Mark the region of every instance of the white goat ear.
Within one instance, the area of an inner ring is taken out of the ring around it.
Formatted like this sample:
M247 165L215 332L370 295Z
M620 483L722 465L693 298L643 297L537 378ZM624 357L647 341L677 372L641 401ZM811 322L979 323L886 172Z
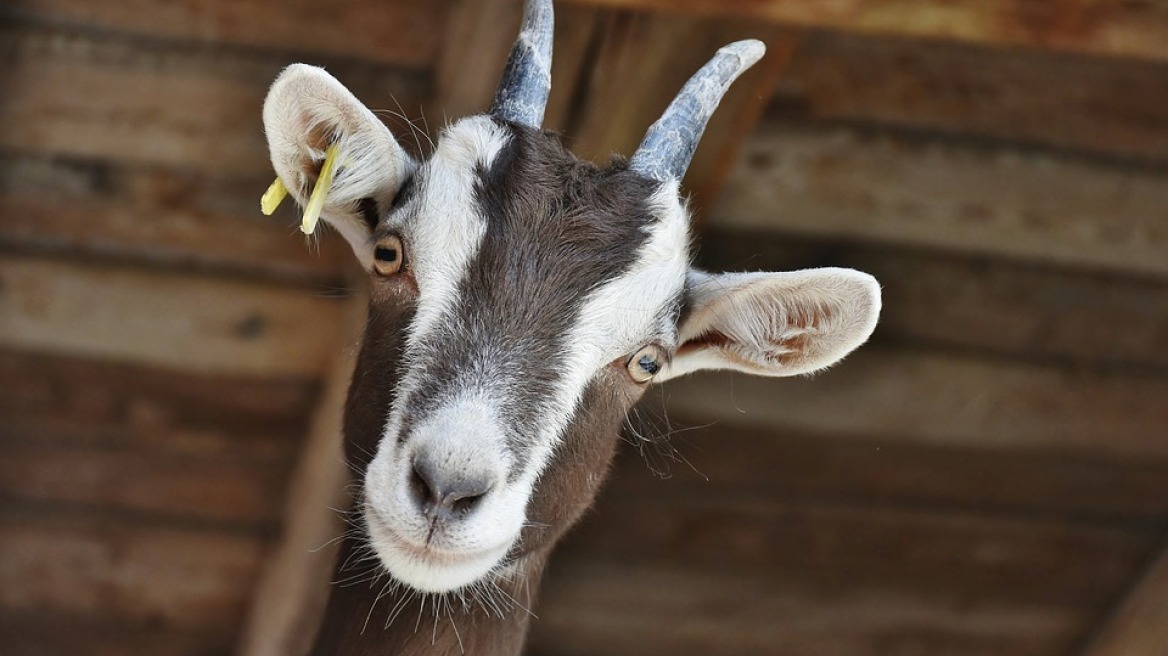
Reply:
M272 84L264 103L263 120L273 167L290 194L303 206L307 205L321 171L329 146L336 144L336 171L327 192L320 216L348 241L364 267L369 268L373 265L373 246L369 237L377 220L388 210L402 183L417 165L397 142L387 127L344 86L321 68L295 63L285 69Z
M672 362L655 379L659 381L704 369L731 369L764 376L787 376L811 373L837 362L868 339L875 327L881 304L879 285L872 276L851 269L823 268L783 273L744 273L713 275L691 270L686 287L688 310L679 328L679 348Z

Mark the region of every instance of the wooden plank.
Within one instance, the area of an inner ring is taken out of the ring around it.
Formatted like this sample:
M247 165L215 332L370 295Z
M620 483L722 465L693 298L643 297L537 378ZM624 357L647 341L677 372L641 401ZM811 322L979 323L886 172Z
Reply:
M1153 528L1046 519L924 505L913 508L810 498L771 498L725 491L718 483L669 491L665 482L660 493L628 496L618 487L603 492L596 511L556 554L564 562L614 562L631 569L660 567L711 574L797 579L822 590L853 591L876 589L910 596L987 603L1004 600L1082 608L1101 613L1140 571L1146 558L1159 546L1158 532Z
M349 507L351 500L346 491L350 477L342 450L342 428L345 403L356 362L357 348L352 347L342 353L332 365L298 460L285 501L283 534L268 559L252 600L239 651L242 656L294 656L308 652L323 617L339 544L338 538L346 528L337 510ZM365 323L364 303L352 302L345 331L348 344L358 343Z
M59 260L7 256L0 264L0 344L12 348L117 359L209 373L275 377L315 377L322 374L335 351L339 302L293 287L108 266L75 264Z
M762 38L768 45L768 54L733 85L712 118L684 183L694 195L694 209L710 207L740 146L756 124L795 46L797 35L776 29L731 21L716 22L688 17L615 13L599 19L595 59L582 72L586 77L581 83L585 105L566 128L574 153L600 163L607 163L614 153L626 157L631 156L651 124L659 117L684 84L722 45L746 37Z
M1082 652L1082 656L1124 656L1138 654L1150 655L1163 653L1168 643L1168 550L1158 556L1131 592L1122 602L1111 617L1102 627L1088 648Z
M836 367L811 379L768 379L709 373L670 382L661 392L669 408L724 425L849 436L870 440L871 444L906 442L959 446L966 448L1034 450L1078 456L1144 459L1162 464L1168 455L1168 383L1163 379L987 361L979 358L884 348L869 344Z
M435 58L440 44L436 38L444 21L448 1L383 0L370 3L349 3L333 6L309 0L290 0L281 2L278 9L261 0L180 0L159 5L152 3L94 3L83 0L13 0L4 6L4 13L59 24L128 32L152 38L175 39L273 49L281 51L295 50L417 66L430 65Z
M317 386L309 380L262 380L161 369L120 362L111 362L0 349L0 442L15 448L55 447L88 450L127 450L178 457L289 462L317 394Z
M851 237L1121 271L1160 276L1168 275L1168 224L1163 219L1168 193L1164 172L1056 157L1011 146L975 147L939 140L916 140L890 134L866 134L855 130L795 128L766 125L748 143L713 214L718 228L772 230L826 237Z
M124 165L102 161L36 157L0 152L0 166L6 173L0 180L0 213L7 217L0 225L0 244L13 248L103 256L184 266L191 265L275 278L337 285L352 257L344 241L329 234L311 244L292 235L296 212L290 203L274 219L260 215L257 197L271 180L258 168L251 177L225 177L173 167Z
M1067 653L1087 616L1082 610L1005 600L992 604L956 599L940 600L872 590L818 589L794 579L757 574L746 576L722 576L691 570L623 566L611 563L554 563L543 590L538 621L533 621L530 652L537 655L636 654L665 653L683 656L717 653L766 654L793 656L808 654L852 654L870 656L889 654L943 654L957 656L1056 656Z
M38 446L13 448L2 444L9 439L0 436L0 504L30 504L40 508L61 506L89 511L128 512L140 516L274 529L278 523L280 499L284 491L290 462L286 459L266 463L242 458L197 458L73 446Z
M1168 9L1161 3L1102 0L1086 3L1069 0L1037 3L1024 0L1007 0L987 3L981 0L954 0L940 4L926 0L850 0L846 2L811 2L728 0L567 0L571 3L639 11L690 13L706 17L735 17L761 22L840 31L962 41L997 46L1031 48L1161 61L1168 60Z
M945 42L873 37L814 31L803 40L782 81L771 109L776 117L887 125L912 129L981 136L1036 145L1161 162L1168 158L1168 66L1160 62L1138 62L1085 56L992 49Z
M876 337L882 340L983 353L987 356L1154 373L1168 373L1168 283L1151 279L1071 270L985 258L827 239L803 239L760 231L731 231L717 228L703 234L698 264L708 270L787 270L823 266L848 266L872 273L881 283L884 302ZM1102 326L1123 326L1100 339Z
M6 656L75 656L80 653L89 656L136 656L144 654L165 654L169 656L197 656L226 655L232 653L230 633L222 631L179 630L160 628L148 622L116 622L97 620L84 616L55 613L17 613L0 611L0 638L3 642Z
M601 498L716 496L728 500L768 499L789 504L825 502L857 505L884 505L907 509L942 509L956 514L981 513L1045 522L1070 520L1102 524L1123 522L1140 525L1156 524L1168 516L1168 466L1151 462L1118 462L1096 457L1073 458L1061 454L932 444L884 442L874 445L871 440L785 430L745 429L721 423L706 427L709 418L672 410L667 420L647 420L643 407L638 413L637 431L650 442L633 439L639 448L622 453Z
M200 630L210 633L232 633L239 627L247 597L263 554L263 540L254 536L123 523L101 516L20 515L9 513L0 517L0 607L4 612L81 615L108 621L149 622L157 627Z
M0 83L7 92L0 106L0 147L27 152L172 165L216 173L258 176L271 169L260 123L262 100L274 77L290 62L287 56L213 50L154 41L123 40L115 36L9 24L0 28ZM426 94L424 73L358 63L336 63L316 57L307 63L324 64L372 108L396 111L399 104L412 111Z

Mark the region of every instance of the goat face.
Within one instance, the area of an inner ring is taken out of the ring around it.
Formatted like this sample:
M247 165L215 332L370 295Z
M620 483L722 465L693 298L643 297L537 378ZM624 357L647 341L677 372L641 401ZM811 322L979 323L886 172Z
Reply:
M369 325L349 408L348 439L375 454L364 473L365 518L375 550L397 578L421 590L440 591L468 585L496 566L548 545L590 502L608 464L624 414L675 346L687 265L687 224L674 187L662 187L622 168L602 171L574 159L553 137L487 117L471 117L449 127L374 229L372 243L394 251L389 275L373 275Z
M320 216L346 238L372 277L368 325L350 391L345 422L347 456L362 478L364 524L377 558L396 579L423 592L445 592L465 587L549 549L592 500L611 459L624 415L649 384L700 369L722 368L775 377L811 372L834 363L868 338L879 311L879 289L872 277L851 270L825 269L787 273L709 275L688 267L688 217L677 186L702 127L660 120L630 163L601 168L575 159L554 137L538 130L539 94L502 84L491 115L467 117L447 127L424 162L412 160L371 112L323 70L296 64L279 76L265 103L264 118L274 167L297 201L306 202L329 147L339 164ZM720 87L761 55L761 43L747 41L722 50L671 107L703 123L718 100L692 95ZM508 71L527 75L543 58L513 53ZM550 4L529 2L528 13L541 20L550 50ZM528 34L516 49L542 41Z

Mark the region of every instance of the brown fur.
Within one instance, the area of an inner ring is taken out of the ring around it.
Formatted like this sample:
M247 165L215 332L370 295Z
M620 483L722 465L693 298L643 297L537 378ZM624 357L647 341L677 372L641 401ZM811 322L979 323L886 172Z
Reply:
M643 202L655 185L617 166L603 171L576 159L552 137L514 126L516 139L492 171L484 171L479 199L491 224L483 247L460 290L477 324L516 340L523 336L524 356L552 364L562 357L556 350L584 295L593 287L628 267L651 218ZM516 575L498 585L514 603L501 617L472 602L466 606L455 596L419 596L399 586L383 594L386 579L334 588L313 654L355 656L401 654L520 654L543 569L555 544L592 503L612 459L623 419L645 388L629 379L622 359L607 366L594 378L534 491L527 511L529 523L505 560L513 564ZM407 274L373 280L367 327L349 393L344 424L346 457L359 481L377 449L401 372L398 367L417 289ZM354 562L363 558L366 538L359 532L343 543L336 580L353 577ZM457 377L458 357L450 356L426 372L438 385L428 394L439 395L442 381ZM529 394L540 394L549 382L530 374ZM515 422L532 421L519 409ZM450 612L434 616L435 604ZM425 412L425 402L408 410ZM455 347L444 344L442 352L450 354ZM541 375L554 375L554 365ZM397 618L386 626L392 612Z

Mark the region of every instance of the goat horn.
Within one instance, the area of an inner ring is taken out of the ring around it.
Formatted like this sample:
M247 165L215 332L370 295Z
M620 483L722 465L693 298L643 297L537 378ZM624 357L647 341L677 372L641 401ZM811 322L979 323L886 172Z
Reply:
M538 129L541 125L550 92L553 31L553 12L551 0L525 0L523 19L519 35L511 51L490 110L492 116Z
M732 43L724 47L688 81L660 118L652 125L630 161L629 168L649 178L661 181L681 179L688 167L709 119L732 82L761 58L765 52L765 45L760 41L751 39Z

